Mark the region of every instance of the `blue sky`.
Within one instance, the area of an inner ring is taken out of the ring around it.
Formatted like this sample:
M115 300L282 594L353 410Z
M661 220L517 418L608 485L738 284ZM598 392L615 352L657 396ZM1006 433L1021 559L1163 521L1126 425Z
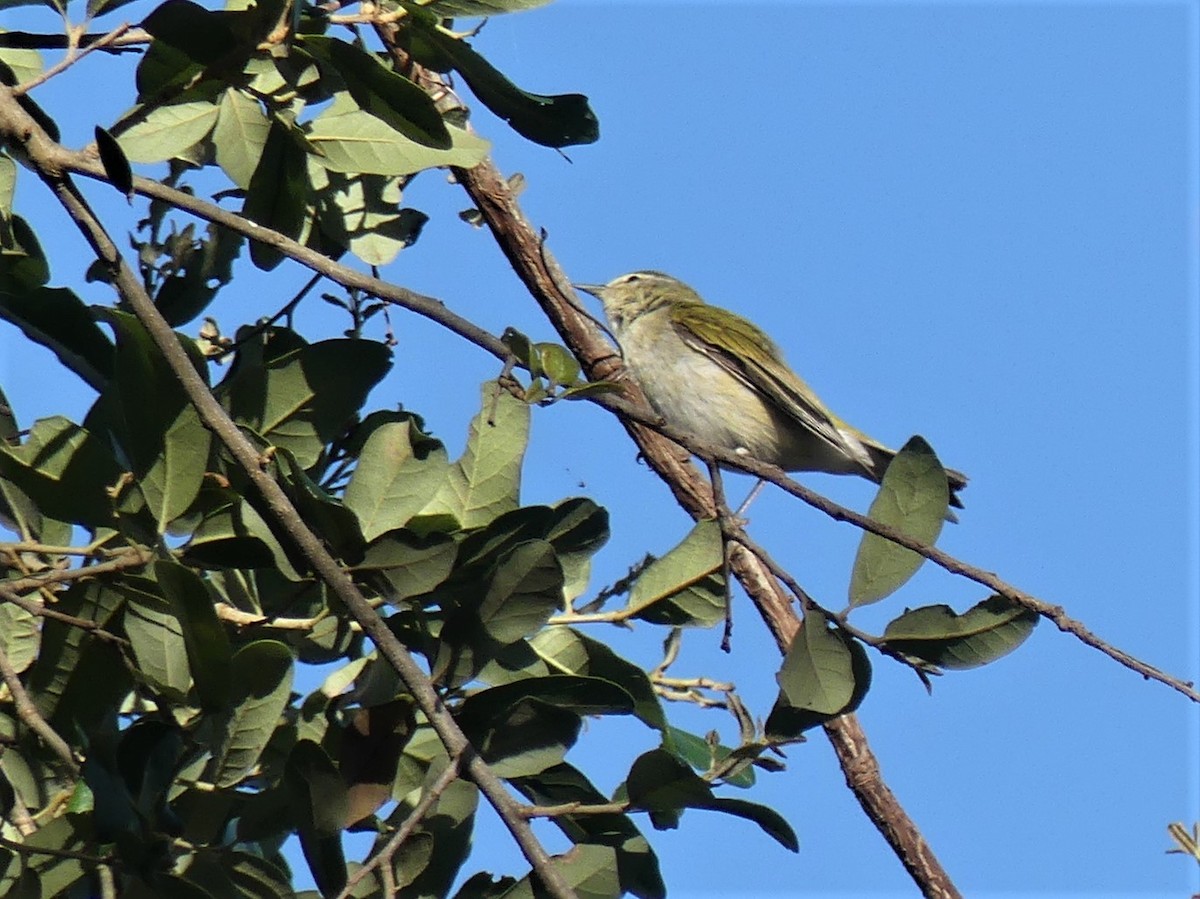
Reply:
M1198 371L1197 6L1186 3L623 4L569 1L489 22L474 45L527 90L586 92L602 122L600 143L558 154L522 143L481 109L474 119L503 171L526 174L525 209L575 281L600 281L636 268L662 268L763 325L833 409L892 446L920 432L949 464L971 475L960 524L943 532L942 548L1066 609L1103 637L1171 673L1198 680ZM990 667L939 678L931 698L909 672L876 656L874 685L860 713L887 780L966 895L1184 895L1199 888L1196 864L1168 854L1167 822L1199 818L1197 711L1181 696L1130 672L1043 623L1021 650ZM850 797L823 736L788 751L789 771L761 779L749 798L776 806L798 830L802 852L793 857L744 821L693 810L675 832L651 833L673 896L760 894L912 895L911 883ZM611 418L584 403L537 411L525 483L528 503L585 493L611 510L614 536L596 564L596 587L619 577L644 551L665 552L690 526ZM385 275L438 298L496 332L511 324L542 340L552 337L485 231L472 231L453 214L467 204L461 192L433 172L417 180L405 201L434 216L419 242ZM396 369L374 400L419 410L452 448L460 447L480 381L496 372L491 359L425 323L400 317ZM842 605L858 534L770 490L752 508L751 532L824 604ZM779 658L751 606L740 597L733 655L718 652L719 633L690 633L674 673L734 680L754 714L768 712ZM23 421L61 411L78 416L91 399L72 382L52 382L50 360L0 324L0 380ZM652 739L642 728L605 720L591 725L571 757L609 790ZM979 588L929 569L887 602L857 613L859 627L879 629L904 607L947 601L961 610L984 597ZM108 96L86 100L71 72L38 93L78 147L121 110ZM304 279L286 266L230 290L214 311L226 327L274 310ZM487 820L478 835L478 865L520 870L515 853ZM803 480L858 510L871 502L868 483L814 475ZM17 207L37 223L57 222L41 187L23 178ZM60 246L77 255L76 270L56 262L55 280L80 285L85 250L71 235L46 239L52 259ZM655 664L659 633L644 627L617 643L646 666ZM719 713L670 708L685 728L734 732ZM329 323L324 308L301 315L310 332ZM109 202L110 213L127 227L138 213ZM94 303L108 300L98 286L78 287ZM86 62L79 74L102 77L103 63Z

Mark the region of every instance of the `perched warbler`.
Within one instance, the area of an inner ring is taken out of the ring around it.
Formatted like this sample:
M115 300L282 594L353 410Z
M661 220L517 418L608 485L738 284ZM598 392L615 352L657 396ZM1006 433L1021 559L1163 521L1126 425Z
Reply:
M691 287L659 271L639 271L617 277L605 285L577 284L573 286L600 299L626 365L655 409L667 423L717 447L738 452L791 471L818 471L839 474L856 474L879 483L895 452L836 417L785 361L772 340L757 326L737 314L706 303ZM955 493L966 485L966 476L947 469L952 505L962 507Z

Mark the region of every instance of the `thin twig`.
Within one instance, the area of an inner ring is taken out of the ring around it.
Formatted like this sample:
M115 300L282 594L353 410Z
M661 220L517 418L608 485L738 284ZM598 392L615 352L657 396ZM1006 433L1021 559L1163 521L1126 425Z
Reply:
M102 49L113 45L131 29L131 23L124 23L85 46L81 51L78 49L81 36L72 32L68 37L66 54L62 60L24 83L12 89L13 95L19 97L39 86L67 69L95 50Z
M128 645L128 640L104 629L101 625L94 621L70 615L36 601L16 594L6 584L0 583L0 600L11 603L33 615L61 622L90 632L101 638L118 645Z
M447 766L414 807L385 845L348 878L346 885L336 899L349 899L354 893L355 887L373 871L386 861L390 869L391 859L425 817L447 788L460 776L460 759L452 758Z
M0 645L0 677L8 687L18 717L32 730L41 737L42 741L60 758L73 775L77 775L79 770L78 764L69 746L55 730L45 720L28 694L2 645Z
M114 859L110 856L95 856L76 851L31 845L0 836L0 846L24 855L43 855L57 858L77 860L100 865L110 864Z

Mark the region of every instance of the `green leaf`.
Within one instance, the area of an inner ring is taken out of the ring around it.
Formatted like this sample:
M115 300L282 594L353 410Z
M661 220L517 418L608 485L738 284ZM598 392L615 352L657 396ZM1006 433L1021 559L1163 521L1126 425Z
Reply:
M535 347L539 355L542 369L548 378L557 385L572 385L579 376L581 370L578 361L571 352L561 345L553 343L537 343Z
M158 586L144 579L126 577L119 586L127 599L124 620L124 628L137 663L139 673L151 683L155 689L166 694L175 701L184 702L192 680L182 625L171 604L158 591Z
M387 586L382 592L389 603L396 605L407 599L432 591L449 576L457 553L457 545L450 537L440 534L421 535L398 528L378 538L367 547L362 561L353 567L354 571L361 574L376 572L386 580Z
M188 55L194 62L204 66L209 66L219 62L230 54L239 42L238 36L230 25L232 17L228 14L208 10L189 0L165 0L142 21L142 27L156 39Z
M40 652L29 674L28 687L40 713L48 719L59 717L59 708L73 681L82 677L84 647L96 644L81 627L48 618L42 627ZM96 581L78 582L65 592L58 595L57 610L73 617L89 621L106 628L123 603L123 596L115 590ZM90 704L97 705L94 695L90 697Z
M512 643L537 631L559 607L563 581L562 570L552 545L547 542L535 540L518 546L501 561L477 610L479 620L489 636L501 644Z
M418 144L435 149L448 150L452 145L451 137L433 101L426 92L403 76L381 64L375 57L358 47L339 40L322 36L306 35L302 37L302 46L320 62L334 69L359 107Z
M178 380L141 323L131 314L103 308L100 312L117 335L113 380L105 395L115 404L117 420L113 427L160 533L164 533L170 523L187 511L199 493L207 466L212 437L211 432L204 426Z
M58 416L35 422L24 444L18 447L0 446L0 475L13 483L33 500L44 514L57 519L94 527L111 524L113 507L105 489L118 478L118 468L102 443L88 431L64 418Z
M680 544L652 563L639 575L630 594L627 608L634 611L634 617L657 624L677 626L708 627L724 619L726 596L723 574L723 549L719 525L713 520L699 521Z
M361 560L364 547L364 540L354 513L338 499L312 480L299 464L294 454L285 448L278 447L275 456L279 466L281 484L303 519L336 556L354 565Z
M73 291L63 288L37 288L16 293L0 293L0 317L17 326L26 337L50 349L63 365L80 377L96 391L101 391L112 376L114 347L104 332L97 326L89 309Z
M530 678L474 692L466 698L455 714L460 726L473 733L481 733L509 715L513 707L523 701L534 700L544 705L567 709L583 716L620 715L633 714L635 707L633 698L620 686L599 677L554 674L544 677Z
M663 747L687 763L697 772L703 773L709 770L714 760L720 763L731 754L731 748L721 744L713 746L704 738L670 725L664 730ZM724 782L734 786L745 788L752 786L756 779L752 768L747 767L733 776L724 778Z
M450 514L465 528L479 527L518 506L521 466L528 439L530 415L529 407L506 392L494 381L487 381L482 388L482 409L470 423L466 449L461 458L449 468L447 479L432 502L422 511L423 515Z
M402 178L367 174L347 175L325 168L313 157L309 158L309 176L314 188L317 221L322 237L353 252L357 257L372 265L383 266L393 261L400 251L415 243L428 219L426 214L415 209L401 207Z
M185 566L159 559L154 566L155 577L183 626L183 634L190 670L203 708L210 710L223 708L229 703L231 692L231 668L232 652L228 637L215 612L212 598L197 575Z
M949 492L945 472L932 449L923 438L917 436L910 439L891 462L884 476L879 492L868 513L869 517L927 545L935 544L949 509ZM849 591L850 605L859 606L876 602L888 596L910 579L925 560L919 554L872 533L863 533L851 577Z
M0 154L0 221L10 219L13 213L13 203L15 192L17 173L16 162L8 155Z
M710 786L687 765L663 749L655 749L642 754L633 763L625 784L625 792L631 807L649 811L677 811L689 806L707 802L713 798Z
M888 624L883 636L887 648L946 669L968 669L989 663L1012 651L1026 639L1038 622L1037 614L999 595L992 595L960 615L944 604L908 610Z
M713 795L711 787L685 764L664 750L656 749L642 755L634 762L625 785L626 794L631 806L655 813L665 813L664 821L676 820L670 813L676 813L688 807L719 811L748 819L758 824L767 833L790 850L798 852L798 841L792 829L782 817L769 808L742 800L719 798Z
M122 117L122 123L134 115L142 115L146 110L161 105L159 98L169 96L173 97L182 92L201 75L205 67L191 59L187 53L161 41L153 41L147 49L137 67L135 78L138 104L145 104Z
M290 127L277 118L272 121L260 158L251 178L241 215L260 225L293 239L300 237L305 220L310 190L307 168L307 154ZM263 242L251 240L250 258L259 269L270 271L285 258L280 250Z
M567 94L548 96L530 93L520 89L471 48L465 40L455 38L431 28L422 30L422 35L432 43L438 52L448 58L479 100L525 138L542 145L556 148L595 142L599 136L599 124L585 96L578 94Z
M340 834L348 807L345 785L334 763L318 744L309 740L301 740L293 748L286 763L285 776L292 813L298 819L301 848L318 887L325 897L339 893L346 885L347 875Z
M627 814L607 814L558 815L551 819L573 844L597 844L613 847L616 851L616 866L621 888L643 899L665 899L666 893L657 858L648 842ZM585 805L595 805L607 802L607 797L600 793L582 773L567 763L562 763L533 775L512 779L511 784L535 805L557 805L575 802Z
M100 159L110 183L123 195L128 199L133 199L133 176L130 164L118 142L107 130L99 126L95 126L94 135Z
M718 811L744 818L757 824L770 836L786 848L794 852L799 852L798 839L794 831L784 818L771 808L744 800L715 797L702 807L715 811Z
M419 831L432 837L433 849L432 856L405 891L405 895L417 897L448 896L456 877L471 848L471 837L478 801L478 790L471 782L460 779L453 782L437 801L435 813L424 818ZM400 802L388 820L389 826L398 827L411 812L417 797ZM383 834L372 850L377 852L389 835ZM430 777L435 776L443 763L439 763L430 769Z
M122 121L130 120L134 123L123 129L113 126L118 133L115 139L131 163L152 163L180 157L208 135L216 123L220 107L208 99L193 99L153 108L143 115L139 108L123 116Z
M206 228L206 236L194 244L172 264L181 266L163 280L154 298L156 307L172 327L178 327L196 318L215 298L218 288L232 281L232 264L239 254L244 241L241 235L210 222Z
M476 582L459 583L449 594L451 604L440 634L437 655L433 665L433 678L457 686L473 678L503 647L514 643L540 629L561 604L562 572L551 545L543 540L532 540L517 546L500 558L486 576L488 588L481 598Z
M42 287L49 281L50 275L49 265L35 233L23 217L15 215L0 222L0 291L22 295Z
M271 640L262 640L246 644L234 654L231 666L232 695L231 708L224 726L224 735L219 751L214 754L211 779L219 787L233 787L253 770L272 735L281 722L281 716L288 702L293 678L293 661L291 653L284 644Z
M578 899L612 899L622 894L622 886L618 876L616 851L611 847L594 844L579 844L562 854L551 857L551 861ZM504 899L531 899L545 895L544 888L532 872L505 892Z
M582 723L580 716L571 710L531 700L498 711L498 717L484 729L464 728L472 742L497 775L505 778L532 775L562 763L565 755L577 740Z
M37 50L11 47L2 47L0 51L0 73L5 67L9 70L4 75L3 79L7 84L18 85L23 84L40 74L45 68L41 53ZM16 3L7 2L0 4L0 8L17 5ZM0 29L0 33L4 33L6 29Z
M307 469L317 462L325 445L339 435L365 401L369 391L391 368L391 351L383 344L367 340L335 339L301 347L265 361L241 360L220 388L222 398L236 422L250 428L270 443L291 450L300 466Z
M831 636L841 640L849 654L849 675L852 680L850 698L842 707L831 713L793 704L782 689L764 725L764 730L768 738L785 742L800 739L803 732L842 714L851 712L858 708L869 690L872 673L869 659L861 643L836 629ZM846 675L844 667L845 659L837 652L819 653L818 657L827 659L840 667L828 673L805 673L814 666L815 659L810 655L806 660L803 645L797 650L797 643L802 644L803 637L798 635L791 648L801 656L795 669L787 676L794 679L797 693L804 702L806 691L828 701L827 705L836 704L837 693L844 694ZM783 679L783 671L776 678Z
M855 686L850 650L840 633L829 629L827 620L818 610L812 609L805 613L804 619L794 638L776 678L789 704L793 707L831 715L840 712L850 702Z
M566 627L553 627L541 630L531 638L530 644L536 653L547 662L553 670L600 678L617 685L634 699L634 714L651 727L662 730L668 726L660 702L645 671L636 665L618 655L606 644Z
M222 92L212 136L216 161L221 168L238 187L248 190L263 153L271 126L271 122L263 111L260 102L239 89L231 87Z
M15 672L20 673L29 668L37 657L40 641L40 631L37 618L28 611L4 601L0 606L0 646Z
M370 542L382 534L405 525L419 511L430 503L447 474L449 465L444 446L421 431L417 423L411 419L383 424L372 433L364 445L344 496L345 505L357 515L364 537Z
M327 169L348 174L375 174L389 176L400 176L442 166L473 167L485 157L490 147L487 141L459 128L447 126L452 141L449 149L434 149L415 142L374 116L360 110L336 111L336 106L323 112L304 126L308 142L321 153L316 161Z

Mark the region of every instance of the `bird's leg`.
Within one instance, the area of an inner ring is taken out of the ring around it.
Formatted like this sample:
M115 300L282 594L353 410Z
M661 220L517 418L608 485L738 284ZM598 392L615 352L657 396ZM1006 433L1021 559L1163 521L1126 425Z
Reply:
M766 483L766 480L760 478L734 514L738 520L745 524L744 514L752 503L759 495Z

